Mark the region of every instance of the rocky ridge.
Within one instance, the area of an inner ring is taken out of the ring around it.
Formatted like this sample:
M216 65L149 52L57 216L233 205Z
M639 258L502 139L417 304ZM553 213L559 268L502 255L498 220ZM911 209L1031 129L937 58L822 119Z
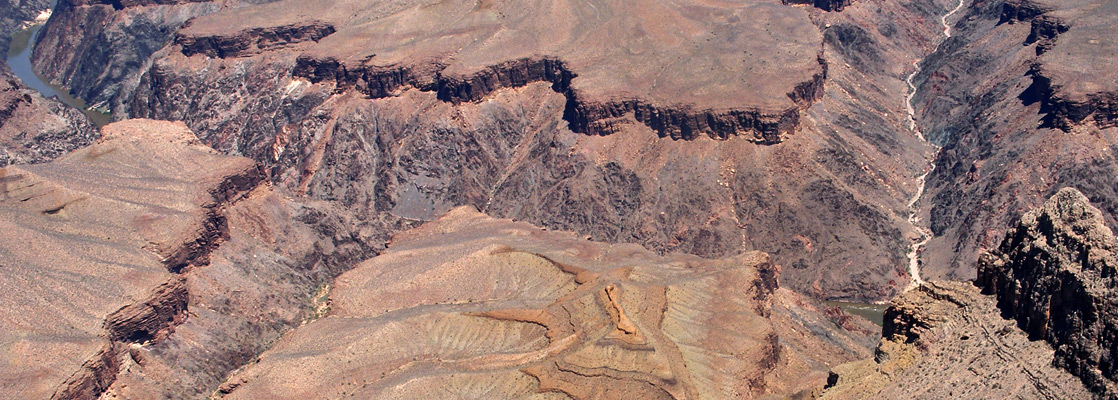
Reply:
M0 321L5 358L0 379L2 397L83 399L123 397L194 397L212 390L225 376L311 313L311 296L350 261L367 257L373 252L345 232L344 223L307 220L314 206L294 203L268 189L261 170L249 159L221 155L204 146L181 124L136 120L109 125L98 143L44 164L0 168L0 222L6 233L0 264L3 269L1 306L8 311ZM319 232L336 231L330 238Z
M36 65L90 101L111 104L116 118L145 117L185 121L206 143L223 152L248 156L263 163L276 184L354 210L358 218L390 235L401 221L431 220L456 205L470 204L492 215L526 220L552 228L575 230L599 240L640 243L658 252L683 251L716 258L750 249L764 249L789 268L782 278L787 286L827 297L885 299L909 280L903 266L907 231L903 200L913 192L923 146L908 134L894 94L903 87L901 64L934 45L939 4L854 3L838 14L800 6L771 12L794 15L809 44L796 59L805 72L768 95L740 101L776 101L776 110L798 107L799 133L789 136L715 136L721 140L709 141L704 126L754 126L752 114L706 113L703 107L677 112L653 102L630 99L592 101L575 82L596 76L565 59L534 55L509 57L511 64L481 62L462 69L417 59L411 65L425 66L392 79L415 81L380 97L378 79L366 78L366 71L405 71L398 67L372 68L360 58L344 59L314 50L345 42L346 18L323 16L304 21L277 18L257 24L236 9L254 6L233 2L227 10L182 26L181 19L216 11L207 3L134 7L118 10L88 4L59 10L55 24L88 28L62 36L63 28L50 28L36 54ZM579 104L600 104L597 108L577 107L554 82L564 82L563 70L569 71ZM373 58L372 65L388 66L391 52ZM607 136L578 134L580 129L614 132ZM222 43L239 56L217 57ZM626 93L605 82L598 92ZM249 44L230 44L231 37L247 37ZM781 142L778 146L756 146L748 141ZM143 49L118 39L133 36ZM792 116L767 120L773 128ZM808 210L834 210L818 217ZM818 96L815 103L794 101Z
M1040 208L1025 214L1016 228L1011 230L998 248L980 257L977 284L985 293L996 295L999 308L1033 339L1044 339L1056 349L1054 364L1080 377L1086 385L1101 395L1118 397L1113 356L1118 350L1118 342L1113 341L1118 297L1115 293L1118 241L1104 222L1101 213L1091 205L1083 194L1073 189L1062 189Z
M525 398L749 398L802 395L825 381L825 366L867 355L868 321L847 321L860 330L846 331L803 298L777 286L778 267L759 251L717 261L684 255L658 256L636 245L613 245L591 242L572 233L549 231L520 222L494 219L464 206L424 226L395 235L388 250L339 277L329 297L329 314L290 333L224 384L217 395L224 398L339 398L348 397L391 398L464 397ZM813 336L820 329L835 332L828 336Z

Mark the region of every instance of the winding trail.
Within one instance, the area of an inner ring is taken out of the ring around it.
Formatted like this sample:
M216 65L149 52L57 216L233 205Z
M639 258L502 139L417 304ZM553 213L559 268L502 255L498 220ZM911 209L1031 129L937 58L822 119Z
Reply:
M920 274L920 257L926 245L933 235L929 227L922 225L919 216L917 204L924 194L928 175L935 170L934 155L926 167L924 173L917 178L918 189L907 205L909 212L908 220L919 234L918 238L914 239L911 249L907 254L909 261L908 271L911 277L911 281L905 290L908 291L925 283ZM920 64L925 59L921 58L913 62L914 71L905 79L909 89L905 99L905 106L910 129L920 140L933 146L938 154L939 147L929 142L916 125L915 111L912 101L918 89L913 82L917 74L921 71ZM965 0L959 0L957 6L941 17L944 38L930 54L935 53L945 40L951 37L951 27L948 22L949 18L961 10L965 4Z

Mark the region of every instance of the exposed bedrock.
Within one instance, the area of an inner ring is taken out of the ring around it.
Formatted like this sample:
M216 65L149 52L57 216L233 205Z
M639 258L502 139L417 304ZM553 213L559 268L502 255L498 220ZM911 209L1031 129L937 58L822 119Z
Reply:
M9 46L12 35L22 29L37 18L41 12L49 8L51 4L49 0L11 0L0 3L0 54L6 58L9 51Z
M91 144L101 135L85 115L55 99L44 98L40 93L20 82L7 65L0 62L0 168L11 164L38 163L48 161L58 157L69 151Z
M154 1L152 5L115 8L110 2L70 0L59 0L48 23L41 29L32 56L32 63L37 73L49 82L65 87L75 96L93 106L108 110L115 109L120 96L129 93L135 84L135 75L144 68L152 54L172 41L175 30L191 18L219 10L221 5L209 2Z
M18 163L37 163L51 160L69 151L92 143L99 135L91 122L80 111L73 109L54 99L48 99L21 82L4 62L0 60L0 167ZM0 55L8 56L10 36L35 21L39 14L50 6L50 2L45 0L18 0L0 2Z
M1056 349L1054 364L1082 378L1084 384L1111 397L1118 396L1118 358L1118 325L1118 294L1114 293L1118 285L1118 241L1104 222L1099 210L1093 207L1083 194L1073 189L1062 189L1038 209L1025 214L1018 225L1008 233L998 248L979 258L977 284L988 294L996 294L999 308L1033 339L1044 339Z
M1118 126L1118 91L1089 93L1077 100L1064 93L1059 86L1053 86L1051 77L1046 76L1042 66L1038 63L1033 65L1028 73L1032 80L1032 84L1019 96L1023 102L1027 104L1040 103L1040 113L1043 113L1042 126L1060 129L1066 132L1070 131L1076 126L1084 124L1090 118L1094 120L1096 126L1102 129Z
M252 160L222 155L203 145L180 123L133 120L106 125L102 140L48 163L0 168L0 225L5 233L0 260L5 272L0 287L13 288L0 294L0 342L8 355L0 369L0 396L7 398L95 399L103 396L133 398L196 398L211 393L230 371L244 364L287 330L314 316L314 298L328 281L354 263L375 254L382 242L346 220L347 214L316 202L295 203L267 185L262 172Z
M190 56L196 54L203 54L209 57L223 58L228 57L240 57L295 44L307 41L317 41L335 32L334 26L323 23L312 22L308 23L252 29L232 36L211 36L205 37L177 36L174 43L181 46L183 54Z
M782 0L782 4L800 4L811 5L825 11L841 11L855 1L853 0Z
M826 379L825 368L869 354L867 321L859 319L846 331L809 301L778 286L779 267L758 251L716 261L680 254L659 256L637 246L596 243L569 232L548 231L525 223L491 218L469 207L460 207L421 227L396 234L388 251L340 276L330 295L330 314L297 329L228 380L216 394L226 398L406 398L491 396L506 399L585 398L765 398L773 396L804 396ZM810 334L822 328L834 332L823 337Z
M163 338L185 319L189 298L188 290L185 279L180 276L174 276L167 282L156 288L150 296L142 302L127 305L109 315L105 320L104 327L110 340L122 342L141 343Z
M429 220L457 205L472 205L492 215L526 220L543 226L580 232L597 240L639 243L657 252L679 251L717 258L752 249L767 250L786 271L780 278L785 286L823 297L885 299L907 282L905 200L913 194L926 148L908 131L896 93L905 87L903 66L933 46L940 34L937 17L948 3L854 3L839 13L762 3L750 6L792 17L787 38L797 38L789 62L757 65L730 58L698 69L673 66L654 80L616 81L603 63L584 65L586 58L510 52L506 59L480 61L447 66L416 55L410 41L386 41L387 51L347 58L321 52L380 43L352 38L366 31L346 26L349 15L337 9L308 21L285 17L290 2L259 6L282 11L279 18L258 18L234 8L182 25L165 18L169 38L231 38L261 27L294 27L328 23L337 31L316 40L271 41L264 46L232 44L226 58L207 56L225 44L219 39L188 57L174 41L155 52L113 93L115 118L144 117L186 121L203 142L220 151L258 159L275 184L348 209L370 230L385 236L406 225ZM125 8L104 19L110 36L125 35L116 22L189 12L188 5ZM701 18L677 8L650 8L647 12L677 13L711 29L745 23L738 10L720 5ZM755 40L716 54L751 57L754 62L782 54ZM726 83L730 89L715 97L698 89ZM114 80L93 75L79 92ZM716 72L723 67L742 74L738 81ZM699 52L684 58L699 64L709 55ZM710 15L725 16L728 25L708 23ZM667 101L651 101L652 93L671 93ZM85 61L64 54L60 62L81 64ZM627 93L654 83L657 91ZM657 59L640 56L622 66ZM720 99L736 103L726 106L706 102ZM606 12L601 3L602 18L623 18ZM633 41L634 52L648 45ZM469 16L490 14L482 8ZM797 134L780 134L796 126Z
M1020 215L1044 202L1061 187L1075 187L1103 211L1103 218L1112 228L1118 225L1118 134L1114 113L1114 94L1118 89L1115 69L1088 67L1109 64L1116 45L1112 28L1118 3L1085 1L1035 2L982 1L973 3L953 30L955 36L925 61L923 70L916 80L919 88L914 102L921 126L932 140L943 145L928 181L927 209L931 226L936 235L925 252L928 276L937 279L974 279L976 272L974 265L982 251L996 247L1007 229L1011 229ZM1032 21L1059 21L1063 28L1035 30ZM1043 32L1056 32L1049 41ZM1037 52L1037 48L1050 46L1047 52Z
M563 116L572 132L607 136L620 131L623 117L629 116L647 126L660 136L675 139L693 140L702 135L717 139L726 139L748 133L749 140L764 144L776 144L798 129L801 108L806 108L822 97L827 67L825 59L821 55L817 58L822 72L813 75L811 80L797 85L786 95L800 106L773 115L761 110L693 110L689 107L681 108L659 107L638 99L611 101L606 103L584 102L570 83L578 76L560 60L552 58L520 59L485 68L473 75L461 77L445 76L438 71L432 76L417 75L410 69L371 67L351 70L334 59L318 60L303 56L298 58L291 75L308 79L314 83L332 81L341 89L352 88L372 98L381 98L397 95L408 86L435 92L440 100L456 103L481 100L499 89L521 87L534 82L550 83L552 90L565 96L567 101ZM183 53L188 56L196 52L184 46ZM247 37L237 43L252 42Z
M979 288L968 282L938 282L932 281L894 298L885 314L882 338L872 358L844 364L833 368L826 387L816 393L816 399L863 399L902 398L923 399L968 398L980 399L995 398L1074 399L1107 398L1093 393L1076 377L1052 364L1053 350L1046 342L1033 340L1012 321L1002 317L993 296L981 295Z

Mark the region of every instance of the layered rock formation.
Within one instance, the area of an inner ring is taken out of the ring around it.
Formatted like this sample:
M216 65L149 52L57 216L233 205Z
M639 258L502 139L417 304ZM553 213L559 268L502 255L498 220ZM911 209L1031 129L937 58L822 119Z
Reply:
M1055 364L1082 378L1083 382L1096 391L1112 397L1118 396L1118 374L1115 370L1114 357L1118 352L1114 323L1118 320L1118 296L1115 292L1115 276L1118 265L1118 241L1106 225L1100 212L1090 204L1084 195L1073 189L1063 189L1041 207L1024 215L1018 226L1009 232L1000 247L980 258L977 283L987 294L996 294L999 308L1034 339L1044 339L1056 349Z
M567 96L566 116L574 132L610 135L618 118L629 116L652 127L661 136L693 138L701 134L724 138L741 134L771 144L796 131L800 110L821 97L826 68L819 56L819 34L802 10L758 1L725 6L697 3L667 5L654 1L623 5L605 1L559 3L512 1L405 2L389 5L337 0L322 4L312 24L302 12L305 2L283 1L197 18L179 32L177 41L187 56L199 51L197 43L225 43L229 48L272 42L271 46L298 47L300 60L293 74L315 81L332 80L340 92L353 88L372 98L385 97L409 87L438 92L440 100L473 101L498 89L542 81ZM245 55L243 50L214 46L206 55L226 57ZM630 7L640 9L640 13L627 12ZM767 51L775 45L781 52Z
M218 393L225 398L479 398L747 398L804 393L826 380L826 366L866 355L868 334L843 329L797 295L777 286L778 267L757 251L722 260L706 260L687 255L657 256L635 245L610 245L588 241L572 233L548 231L525 223L491 218L463 206L432 222L393 237L389 250L339 277L329 297L329 313L282 338L255 363L236 373ZM825 337L812 334L822 329L833 333Z
M1085 399L1096 397L1076 377L1052 365L1053 350L1044 341L1033 341L1010 320L1002 318L993 297L984 295L972 283L956 282L931 282L895 298L886 313L882 339L873 358L842 365L834 369L825 388L815 395L820 399L947 399L1029 398L1034 399Z
M48 161L64 153L90 144L99 134L87 118L78 111L67 107L57 100L44 98L36 91L24 85L4 62L0 60L0 167L15 163L31 163ZM0 55L7 57L11 37L37 18L51 4L44 0L21 0L12 2L8 1L0 3Z
M4 233L0 280L0 338L5 356L0 367L0 398L92 399L104 395L131 398L196 397L210 392L229 371L244 363L282 333L311 314L311 296L346 264L373 253L346 234L347 225L313 220L317 210L290 202L266 186L263 172L252 160L221 155L204 146L181 124L147 121L132 121L109 125L98 143L45 164L0 168L0 223Z
M539 15L525 12L519 3L443 4L449 15L461 15L462 35L423 41L430 33L418 30L440 20L409 3L352 8L356 3L310 18L292 14L290 2L254 7L230 1L227 9L182 26L184 19L217 11L210 2L121 8L86 4L61 7L36 52L36 66L91 102L111 105L116 118L145 117L185 121L204 142L224 152L245 155L264 163L275 183L316 198L335 202L387 235L403 222L430 220L457 205L470 204L487 213L580 232L598 240L639 243L658 252L681 251L716 258L751 249L766 250L788 269L782 278L788 286L821 296L871 299L886 298L908 282L904 259L912 229L904 216L927 148L908 132L897 93L905 90L903 65L930 48L944 4L854 3L840 13L759 3L692 8L648 7L648 18L669 16L685 25L670 27L649 23L608 3L553 3L548 19L586 23L532 24ZM615 48L603 54L626 61L624 71L585 54L604 33L632 48L634 55ZM361 38L404 16L415 19L415 30L399 40ZM588 33L552 43L522 31L492 29L538 26L551 32ZM748 10L781 18L767 27L741 15ZM797 134L776 133L798 120ZM704 54L734 43L742 49ZM694 32L700 39L678 37L679 32ZM734 35L738 30L757 33L749 38ZM689 63L664 59L673 53Z
M1064 188L1041 207L1026 213L995 250L983 253L978 264L978 280L973 284L932 282L895 298L884 317L883 338L874 358L836 367L825 389L817 397L828 399L867 398L1088 398L1111 399L1117 397L1112 359L1118 347L1113 339L1116 304L1114 276L1118 243L1100 214L1077 189Z
M38 92L26 86L16 78L7 65L0 61L0 166L19 163L34 163L48 161L69 151L91 144L99 135L92 123L79 111L70 107L55 99L46 99Z
M923 205L936 236L925 254L928 275L934 278L974 279L974 266L981 251L996 247L1004 233L1023 212L1038 206L1061 187L1076 187L1101 209L1108 226L1118 226L1118 131L1114 123L1114 94L1118 87L1118 76L1109 65L1114 63L1117 10L1111 1L1022 1L976 1L955 29L956 36L929 58L919 79L920 89L915 100L924 132L944 147L928 180L928 201Z

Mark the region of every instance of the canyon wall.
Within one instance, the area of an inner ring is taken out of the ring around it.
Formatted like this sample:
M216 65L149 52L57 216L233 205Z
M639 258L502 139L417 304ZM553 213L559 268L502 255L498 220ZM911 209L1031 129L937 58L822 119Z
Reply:
M1054 364L1078 376L1095 391L1113 396L1118 395L1118 374L1115 370L1115 356L1118 352L1118 344L1115 340L1118 298L1115 294L1115 275L1118 271L1118 241L1105 224L1101 213L1091 205L1083 194L1073 189L1062 189L1040 208L1025 214L1017 226L1009 232L998 248L980 257L977 283L985 293L996 295L999 308L1032 338L1045 340L1056 349Z
M386 235L402 224L430 220L456 205L472 205L489 214L525 220L548 227L578 231L597 240L638 243L658 252L681 251L714 258L752 249L768 251L788 270L781 278L786 286L827 298L885 299L908 283L905 255L912 233L904 200L913 194L927 148L906 129L903 106L895 94L904 92L904 64L935 45L938 17L949 4L915 3L855 3L836 13L806 7L796 29L817 31L814 47L794 64L805 67L804 80L780 89L727 97L781 102L777 113L755 113L746 109L665 106L657 101L603 98L612 83L565 59L517 58L464 73L441 69L421 70L353 68L360 62L321 56L315 49L345 39L345 20L325 14L317 21L278 20L256 28L219 30L224 24L182 21L211 11L209 3L114 8L90 4L61 8L36 53L36 65L89 101L111 105L115 118L144 117L185 121L206 143L223 152L248 156L263 163L273 182L316 199L334 202ZM230 12L246 7L285 8L287 2L256 6L234 2ZM234 17L224 13L211 14L215 22ZM581 87L567 80L596 83Z
M49 99L22 83L5 62L0 61L0 167L18 163L32 163L48 161L72 150L88 145L100 135L92 124L80 111L71 108L56 99ZM34 21L51 4L44 0L20 0L0 3L0 54L7 58L11 37Z
M1117 241L1100 213L1079 190L1064 187L1041 206L1024 214L998 247L980 255L976 282L931 282L896 297L885 312L882 339L873 358L835 367L826 386L815 397L829 399L930 397L934 398L1084 398L1111 399L1117 396L1113 362L1118 346L1114 340L1116 299L1115 284Z
M1108 226L1118 227L1118 130L1114 126L1113 95L1118 88L1113 69L1105 66L1113 63L1115 4L1108 2L991 1L974 1L954 29L955 36L928 58L917 80L920 89L915 100L921 126L932 140L944 146L936 159L936 169L928 178L928 200L922 203L935 235L924 255L929 277L939 279L973 279L976 275L975 263L982 251L996 247L1004 234L1024 212L1038 206L1061 187L1073 187L1084 193L1102 212Z
M268 187L263 171L249 159L221 155L204 146L180 123L137 120L108 125L99 141L48 163L0 168L0 223L5 233L0 264L5 269L0 286L7 288L0 297L0 333L6 358L0 371L0 396L7 398L95 399L103 396L133 398L197 398L210 394L231 370L242 366L286 331L315 315L314 297L339 273L376 252L382 241L364 239L342 214L318 202L297 203Z

